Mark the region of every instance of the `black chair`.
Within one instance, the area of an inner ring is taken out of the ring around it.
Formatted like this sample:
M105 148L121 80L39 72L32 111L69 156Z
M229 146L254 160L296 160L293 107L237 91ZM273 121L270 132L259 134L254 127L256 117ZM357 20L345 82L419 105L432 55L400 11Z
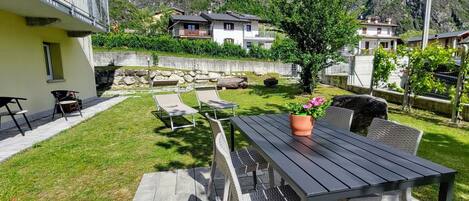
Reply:
M55 99L55 105L53 111L52 119L54 119L54 117L57 112L61 112L62 116L62 118L63 116L67 122L68 120L66 116L65 113L63 106L65 105L69 106L70 110L70 111L77 110L79 111L81 117L83 117L81 110L82 105L80 100L77 95L79 92L75 91L65 90L54 90L56 91L51 91L51 92Z
M5 107L7 111L5 112L0 112L0 127L1 125L1 117L4 116L10 116L14 122L16 126L23 136L25 135L23 131L15 118L15 115L23 115L24 118L31 131L32 127L26 115L28 111L23 109L19 101L22 100L28 100L24 98L12 97L0 97L0 108ZM13 110L7 105L9 104L13 104L16 103L18 108L17 110Z

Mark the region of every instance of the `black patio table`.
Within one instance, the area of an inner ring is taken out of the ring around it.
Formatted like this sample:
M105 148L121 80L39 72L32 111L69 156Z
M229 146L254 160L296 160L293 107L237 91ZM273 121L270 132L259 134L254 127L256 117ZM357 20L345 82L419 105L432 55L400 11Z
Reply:
M280 115L264 115L231 117L231 142L233 142L234 129L238 129L246 138L274 168L281 176L297 193L303 200L328 201L367 195L377 193L436 183L440 183L439 192L439 201L445 201L452 200L453 188L456 171L443 166L380 143L375 142L356 134L333 127L324 122L316 121L312 136L306 137L299 137L291 135L288 116L284 114ZM232 149L235 143L231 143Z

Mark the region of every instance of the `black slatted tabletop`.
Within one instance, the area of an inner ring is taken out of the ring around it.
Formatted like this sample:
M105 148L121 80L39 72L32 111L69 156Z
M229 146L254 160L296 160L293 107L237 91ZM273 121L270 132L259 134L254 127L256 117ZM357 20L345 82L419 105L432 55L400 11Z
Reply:
M279 173L295 190L303 200L334 200L361 196L393 190L404 189L411 187L436 183L440 183L439 200L451 200L456 171L443 166L396 149L386 145L369 140L365 137L333 127L324 122L317 121L314 127L313 135L308 137L299 137L291 135L288 116L284 115L264 115L235 117L231 118L232 134L235 128L241 131L249 142L268 160Z

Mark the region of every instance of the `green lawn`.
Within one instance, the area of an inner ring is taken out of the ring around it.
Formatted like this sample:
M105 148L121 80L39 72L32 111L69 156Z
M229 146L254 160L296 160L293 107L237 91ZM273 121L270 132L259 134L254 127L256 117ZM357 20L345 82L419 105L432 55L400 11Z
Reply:
M156 108L149 94L139 94L140 97L131 97L125 101L85 122L10 159L0 165L0 200L132 200L143 173L181 168L210 165L211 142L208 125L201 115L197 115L197 128L187 128L172 132L151 113ZM469 200L469 127L453 128L446 125L447 118L438 117L427 112L416 111L415 115L403 114L392 105L390 111L391 119L424 130L425 134L418 155L458 170L455 200ZM283 84L277 89L266 89L259 85L243 90L220 91L221 97L239 103L241 107L237 112L242 115L280 112L284 107L285 102L301 98L296 96L299 92L296 86ZM422 200L436 200L436 186L415 189L415 195ZM347 92L336 88L321 86L314 94L329 97ZM196 102L194 93L183 94L184 101L195 108ZM246 145L238 134L238 146Z

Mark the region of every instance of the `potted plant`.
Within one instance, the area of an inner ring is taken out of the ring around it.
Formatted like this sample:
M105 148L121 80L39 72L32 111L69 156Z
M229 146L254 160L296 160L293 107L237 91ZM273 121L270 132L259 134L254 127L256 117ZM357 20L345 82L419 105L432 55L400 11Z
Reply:
M289 117L290 121L290 125L293 135L302 136L311 136L315 121L325 115L326 109L330 106L331 102L322 97L315 97L303 104L301 103L291 103L287 104L287 108L289 109L290 113Z
M268 78L263 81L265 86L271 88L273 88L277 86L278 82L278 81L275 77L272 77Z

